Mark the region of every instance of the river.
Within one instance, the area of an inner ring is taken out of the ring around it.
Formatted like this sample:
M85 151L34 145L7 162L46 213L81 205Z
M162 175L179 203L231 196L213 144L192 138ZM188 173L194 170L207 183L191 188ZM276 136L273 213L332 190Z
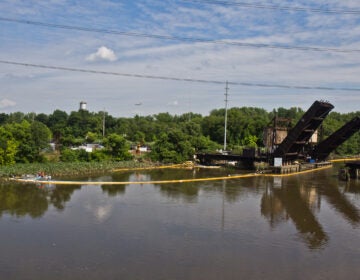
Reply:
M20 183L9 183L0 185L0 279L205 279L360 279L360 180L345 182L337 179L338 166L329 169L287 177L259 177L188 183L125 185L121 186L93 185L39 185ZM97 181L142 181L212 177L235 174L236 170L159 170L119 173L93 178L77 178L78 180Z

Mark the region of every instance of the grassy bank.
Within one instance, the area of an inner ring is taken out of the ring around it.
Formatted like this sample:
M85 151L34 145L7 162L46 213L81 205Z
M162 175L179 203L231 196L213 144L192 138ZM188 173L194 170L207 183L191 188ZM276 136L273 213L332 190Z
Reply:
M137 168L154 166L154 164L149 162L144 163L135 161L112 162L71 162L41 163L21 164L17 164L10 166L2 166L0 169L0 178L5 179L14 176L21 176L25 174L36 174L41 171L48 175L51 175L52 177L63 176L90 175L106 173L112 171L113 169L130 168Z

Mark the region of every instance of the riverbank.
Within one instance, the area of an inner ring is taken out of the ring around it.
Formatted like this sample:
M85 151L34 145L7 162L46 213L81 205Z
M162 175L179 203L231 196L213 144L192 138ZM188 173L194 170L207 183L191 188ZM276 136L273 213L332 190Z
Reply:
M162 168L167 167L157 162L145 161L137 161L133 160L129 161L114 162L110 161L98 162L67 162L39 163L17 164L9 166L2 166L0 169L0 180L4 181L14 177L20 177L27 174L35 175L39 172L43 172L44 174L49 175L53 178L56 177L62 177L64 176L69 177L83 175L99 175L115 171L123 171L129 169L135 170L137 169L156 168L160 167ZM335 163L360 160L359 156L355 157L351 157L345 158L328 160ZM187 163L181 164L181 168L188 167Z
M54 177L68 176L89 175L96 175L104 173L110 172L116 169L129 168L146 168L158 166L160 164L151 162L128 161L114 162L111 161L107 162L67 162L45 163L39 163L17 164L9 166L4 166L0 168L0 179L3 180L16 176L22 176L26 174L31 174L35 175L39 172L43 172L47 175Z

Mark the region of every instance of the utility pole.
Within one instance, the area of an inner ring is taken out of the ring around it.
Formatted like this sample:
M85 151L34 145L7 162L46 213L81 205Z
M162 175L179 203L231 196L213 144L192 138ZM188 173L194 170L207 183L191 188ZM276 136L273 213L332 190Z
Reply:
M103 130L102 128L103 132L103 139L105 136L105 116L106 112L105 114L105 109L104 107L103 114L102 126Z
M224 127L225 125L224 131L225 129L224 134L224 146L223 150L226 151L227 145L227 115L228 99L228 92L229 88L228 85L228 81L226 81L225 94L225 123Z

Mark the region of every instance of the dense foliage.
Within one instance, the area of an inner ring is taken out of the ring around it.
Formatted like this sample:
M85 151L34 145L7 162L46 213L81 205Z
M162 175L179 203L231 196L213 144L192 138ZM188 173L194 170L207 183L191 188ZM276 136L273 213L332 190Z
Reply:
M180 115L172 115L168 113L161 113L149 116L136 116L132 118L116 118L104 112L90 112L86 110L73 111L69 114L60 110L56 110L50 115L32 113L26 114L19 112L8 114L0 113L0 165L10 165L16 163L28 163L52 161L75 162L96 162L129 160L133 157L129 152L130 146L147 145L152 149L147 158L152 160L166 163L190 160L196 152L208 152L223 148L224 136L224 109L215 109L207 116L191 113ZM274 116L292 119L293 126L305 112L300 108L279 108L270 112L260 108L243 107L228 109L227 142L227 148L236 151L240 150L244 147L262 147L263 130L270 122ZM325 138L356 116L360 116L360 112L341 114L333 111L324 121L320 137ZM349 155L360 154L360 134L356 133L334 152L340 155ZM97 143L104 147L91 153L76 148L86 143ZM57 156L49 157L49 145L50 141L54 144Z

